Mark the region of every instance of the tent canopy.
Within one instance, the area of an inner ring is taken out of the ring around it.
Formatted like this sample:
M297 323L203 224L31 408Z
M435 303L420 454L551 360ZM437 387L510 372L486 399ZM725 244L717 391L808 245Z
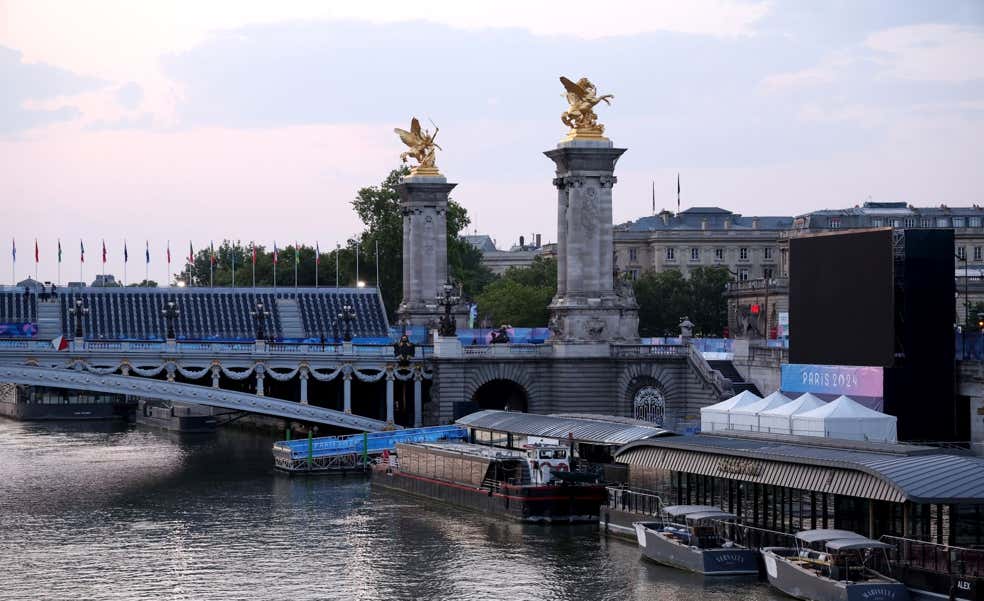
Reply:
M824 401L809 393L805 393L792 401L774 408L764 410L759 413L759 431L764 432L786 434L792 434L791 416L813 410L826 405Z
M710 406L701 408L701 431L725 430L729 429L731 424L730 420L731 410L763 400L760 397L746 390L730 398Z
M853 440L862 440L888 442L895 442L897 438L896 429L898 421L895 417L867 408L846 396L841 396L824 406L791 416L792 433L797 435L814 436Z
M761 412L771 409L776 408L789 403L790 399L786 397L779 391L775 391L762 399L751 403L734 408L730 412L730 427L735 430L750 431L756 432L760 430L760 416Z

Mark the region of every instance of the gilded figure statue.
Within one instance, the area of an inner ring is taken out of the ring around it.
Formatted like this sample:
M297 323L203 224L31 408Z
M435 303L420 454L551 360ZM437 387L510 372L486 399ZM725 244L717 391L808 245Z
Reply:
M408 158L414 158L419 162L411 171L411 175L439 175L435 162L435 149L444 150L434 142L439 129L436 125L433 135L427 129L422 129L419 120L415 117L411 120L410 131L394 128L395 133L399 136L402 142L409 147L408 151L401 153L400 157L403 163L407 163Z
M594 107L601 102L611 105L610 99L615 97L610 94L598 96L596 88L588 78L583 77L576 83L561 75L560 80L566 90L566 99L570 105L568 109L562 113L561 119L564 124L571 128L568 139L603 139L604 126L598 123Z

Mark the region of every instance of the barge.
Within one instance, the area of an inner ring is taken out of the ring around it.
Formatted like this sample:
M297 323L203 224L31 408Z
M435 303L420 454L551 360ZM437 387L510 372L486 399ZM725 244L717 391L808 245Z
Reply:
M461 442L433 442L425 443L397 444L396 454L386 463L378 465L372 473L373 485L419 496L473 510L527 522L572 523L597 521L600 507L607 499L604 485L592 483L593 477L571 472L567 448L555 445L528 445L524 450L511 450Z

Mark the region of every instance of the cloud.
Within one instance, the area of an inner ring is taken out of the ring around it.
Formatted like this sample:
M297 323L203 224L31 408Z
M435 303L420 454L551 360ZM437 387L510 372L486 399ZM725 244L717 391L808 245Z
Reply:
M135 129L151 129L154 125L154 117L151 113L143 112L138 114L130 116L124 116L114 120L96 120L88 124L85 128L95 131L105 131Z
M143 91L142 87L134 82L129 82L119 88L116 95L117 101L121 106L127 109L132 110L137 108L143 98Z
M24 62L19 51L0 46L0 81L4 81L4 92L0 97L0 134L15 133L51 123L76 119L81 114L76 106L62 106L51 108L28 108L26 104L90 90L106 85L102 81L81 76L74 73L45 64Z
M882 76L903 80L956 83L984 79L984 28L947 25L925 24L890 29L869 35L864 45L879 54L879 61L883 66Z

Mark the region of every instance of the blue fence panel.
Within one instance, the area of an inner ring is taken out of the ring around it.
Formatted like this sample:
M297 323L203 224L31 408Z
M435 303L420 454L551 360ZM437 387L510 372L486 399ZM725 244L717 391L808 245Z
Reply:
M9 338L30 338L36 336L37 332L37 327L36 323L22 322L20 323L0 323L0 337Z
M274 445L289 448L294 459L307 458L310 446L313 457L322 457L363 453L363 441L366 441L365 451L370 454L377 454L386 450L394 451L397 443L446 441L467 439L467 430L459 426L438 426L432 427L418 428L341 436L316 438L309 441L305 439L278 442Z

